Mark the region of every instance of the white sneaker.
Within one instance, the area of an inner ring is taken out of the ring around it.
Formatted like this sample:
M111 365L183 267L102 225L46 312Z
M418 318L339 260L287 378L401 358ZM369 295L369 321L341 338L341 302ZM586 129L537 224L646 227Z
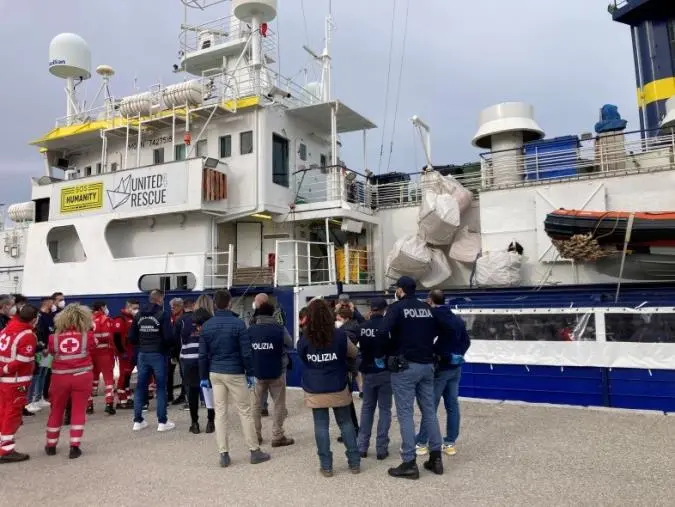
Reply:
M449 456L455 456L457 452L454 444L444 444L446 443L442 444L442 452Z
M51 405L49 401L42 399L37 402L37 405L42 408L49 408Z
M36 413L40 411L42 408L37 402L33 402L31 403L25 407L26 409L27 410L32 413Z
M167 422L165 423L159 423L158 426L157 431L159 432L163 432L170 431L174 429L176 425L172 422L167 420Z
M420 456L427 455L428 453L428 447L424 445L420 444L416 444L416 448L415 449L416 455Z
M144 429L148 427L148 422L144 420L141 422L134 422L133 429L133 431L139 431Z

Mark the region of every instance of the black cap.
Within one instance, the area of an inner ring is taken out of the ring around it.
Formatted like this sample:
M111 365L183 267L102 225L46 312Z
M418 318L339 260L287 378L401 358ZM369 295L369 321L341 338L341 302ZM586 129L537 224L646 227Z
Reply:
M406 294L411 294L415 292L416 288L416 283L414 279L408 276L401 276L396 283L396 287L403 289Z
M382 311L386 309L388 305L387 302L384 298L377 298L372 300L371 299L370 307L372 311Z

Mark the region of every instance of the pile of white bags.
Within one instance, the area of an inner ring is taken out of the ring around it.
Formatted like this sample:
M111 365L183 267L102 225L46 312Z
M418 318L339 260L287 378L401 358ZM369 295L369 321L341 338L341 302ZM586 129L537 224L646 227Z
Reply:
M494 251L492 252L486 252L476 261L475 274L475 282L477 286L502 287L518 286L521 281L521 272L522 256L516 252L502 251Z
M427 243L438 246L449 245L452 241L456 231L460 224L460 209L457 201L452 195L436 193L434 190L426 190L423 195L418 220L418 235Z
M410 235L399 239L395 243L386 261L387 276L394 278L398 275L406 275L418 280L427 275L431 268L432 256L431 251L427 246L425 242L415 235Z
M473 263L477 258L481 251L481 237L479 233L470 232L466 226L458 230L454 238L454 240L449 250L449 257L454 260L465 263Z
M420 283L425 287L431 289L440 285L448 279L453 274L446 254L443 250L436 248L429 248L432 258L430 271L424 276L419 279Z

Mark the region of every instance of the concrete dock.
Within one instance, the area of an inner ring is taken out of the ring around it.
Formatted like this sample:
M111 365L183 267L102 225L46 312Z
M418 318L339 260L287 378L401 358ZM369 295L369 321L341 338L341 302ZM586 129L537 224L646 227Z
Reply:
M287 434L296 440L295 446L270 450L271 419L264 419L264 448L272 453L272 461L256 466L249 465L237 414L230 412L232 467L220 469L214 435L193 435L188 432L189 412L171 406L169 417L177 423L177 430L158 434L154 412L146 414L151 426L140 433L131 432L131 414L125 410L112 417L103 414L102 397L97 398L97 412L88 419L82 447L84 454L79 460L68 460L68 433L63 431L57 457L44 455L44 431L48 409L26 419L17 437L17 450L30 453L32 459L22 464L0 465L0 506L34 505L45 506L239 506L326 506L330 505L379 506L605 506L675 506L675 417L654 414L462 401L462 432L456 457L444 457L445 475L436 477L422 469L419 481L396 480L387 476L386 469L399 463L400 434L394 419L390 459L380 462L371 457L362 461L362 474L354 476L348 472L343 445L333 442L335 477L326 479L319 475L311 413L302 405L302 392L289 390L289 418L286 424ZM203 430L207 413L202 409L201 420ZM334 424L330 431L337 438L338 430Z

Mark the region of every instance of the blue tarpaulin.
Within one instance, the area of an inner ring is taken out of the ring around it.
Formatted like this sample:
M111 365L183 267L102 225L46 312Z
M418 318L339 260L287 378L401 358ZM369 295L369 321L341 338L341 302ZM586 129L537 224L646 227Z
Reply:
M607 104L601 108L601 120L595 124L595 133L603 133L624 130L627 125L627 120L622 119L618 111L618 106Z

